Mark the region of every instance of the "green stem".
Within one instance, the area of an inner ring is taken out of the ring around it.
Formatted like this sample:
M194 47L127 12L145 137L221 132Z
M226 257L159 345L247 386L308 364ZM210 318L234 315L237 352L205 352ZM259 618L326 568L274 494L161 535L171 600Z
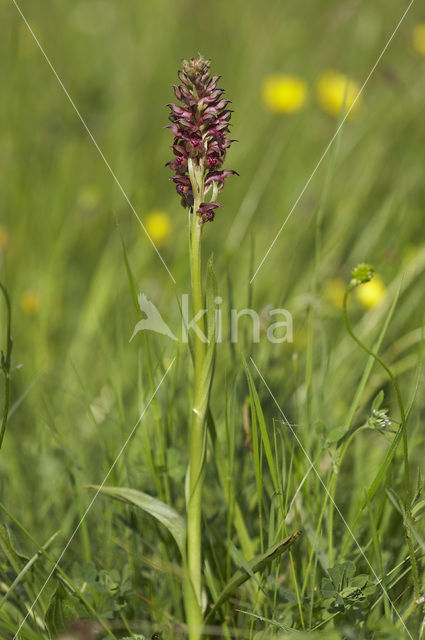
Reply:
M405 501L405 506L406 518L404 518L404 526L411 562L415 596L417 600L419 596L419 581L417 568L413 545L407 520L412 517L411 512L411 493L409 468L408 445L406 416L403 402L399 386L391 370L381 358L364 344L360 340L354 333L349 323L347 309L347 305L348 297L351 291L356 286L352 281L345 291L343 302L343 315L346 328L349 334L352 338L361 348L378 362L385 371L389 377L396 394L398 404L401 418L401 428L403 444L404 472L404 479L406 496Z
M189 629L189 636L191 640L196 640L201 637L202 617L201 597L202 589L201 517L201 510L204 475L204 458L206 430L205 417L193 411L190 431L189 454L189 477L187 501L187 554L188 576L190 585L186 592L186 610ZM201 167L197 172L191 171L192 182L194 197L194 204L192 213L190 243L190 261L193 316L201 315L195 323L200 333L194 332L194 374L193 397L195 402L197 397L205 358L206 346L203 338L205 327L204 318L202 312L204 307L203 298L201 251L202 220L196 213L203 199L204 189Z
M334 510L336 490L342 464L348 449L354 437L361 431L368 427L360 427L354 430L352 434L347 439L342 447L341 452L335 464L335 472L331 480L329 487L330 506L328 526L329 530L329 558L332 558L332 564L330 561L331 567L334 561L333 556L333 534ZM325 501L326 502L328 496L327 494Z
M204 306L203 299L203 294L201 264L201 237L203 224L198 215L192 213L192 226L191 233L190 258L192 293L192 307L194 316L203 310ZM196 382L200 379L205 353L205 343L195 332L194 337L194 363L195 391L196 389ZM203 315L196 323L200 331L204 333L205 327ZM195 199L194 209L198 206L197 199Z
M5 433L9 411L10 399L10 379L11 357L12 346L11 331L11 307L9 297L6 289L0 282L0 289L3 294L5 300L7 317L6 324L6 356L1 351L1 368L5 377L4 390L4 405L2 421L0 432L0 450L2 445Z

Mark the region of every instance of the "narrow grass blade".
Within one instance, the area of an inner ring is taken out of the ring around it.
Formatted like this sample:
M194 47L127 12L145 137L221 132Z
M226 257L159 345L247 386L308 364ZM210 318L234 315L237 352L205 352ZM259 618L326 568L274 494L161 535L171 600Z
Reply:
M37 559L41 557L41 551L38 551L25 565L13 581L0 601L0 609L9 596L13 591L16 586L22 581L26 574L31 568L33 566ZM43 550L46 550L55 539L59 532L55 532L42 547Z
M301 531L297 531L288 538L267 550L264 554L259 555L250 560L248 564L252 574L263 570L275 559L279 557L284 553L289 550L301 534ZM250 574L244 568L239 568L231 579L226 585L206 617L206 623L212 620L219 607L230 598L240 586L250 578Z
M120 237L122 248L123 258L130 289L133 303L138 313L139 313L139 307L137 295L137 290L134 278L130 266L123 236L120 229L119 230ZM117 223L118 226L118 220Z
M217 467L218 476L225 495L227 498L227 479L226 462L220 448L220 444L218 441L214 420L210 409L208 409L207 416L207 425L214 452L214 460ZM241 547L245 557L250 557L254 555L256 549L247 529L241 509L235 497L233 508L233 524L237 533Z
M265 422L264 416L258 394L247 363L244 357L244 365L248 382L251 401L251 408L253 415L255 414L261 434L261 438L273 483L276 493L279 493L278 476L272 451L270 440Z

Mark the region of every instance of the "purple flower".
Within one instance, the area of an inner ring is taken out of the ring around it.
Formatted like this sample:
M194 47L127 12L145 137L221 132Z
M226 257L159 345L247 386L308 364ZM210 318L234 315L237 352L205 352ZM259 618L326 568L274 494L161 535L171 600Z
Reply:
M172 103L167 105L170 109L169 119L172 123L168 126L174 137L172 148L174 156L167 164L173 172L173 180L184 207L193 208L195 200L194 191L201 203L196 212L204 222L212 220L214 216L214 209L221 206L218 202L205 202L204 197L212 189L213 199L223 187L226 178L234 174L238 175L236 171L222 169L227 150L234 140L228 137L230 125L231 112L228 108L229 101L223 97L224 91L216 86L220 76L210 76L210 61L200 56L182 62L182 68L178 73L182 85L173 85L175 98L182 104Z
M199 214L204 222L211 221L214 219L215 212L213 211L217 208L222 208L221 204L217 202L208 202L210 203L202 202L197 211L197 214Z

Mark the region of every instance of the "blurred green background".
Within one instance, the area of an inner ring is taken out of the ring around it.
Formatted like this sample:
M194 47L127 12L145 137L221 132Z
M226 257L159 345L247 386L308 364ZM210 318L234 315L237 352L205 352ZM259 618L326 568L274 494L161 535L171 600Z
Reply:
M370 345L374 341L401 283L400 299L384 342L383 353L401 375L406 399L411 397L424 311L425 113L425 59L414 39L414 28L425 21L422 3L413 5L363 94L250 287L250 279L335 133L339 120L321 107L315 94L318 79L328 68L342 72L361 87L408 4L400 0L317 0L313 2L169 0L22 0L19 5L142 221L158 210L166 213L168 229L157 245L176 281L174 285L11 0L0 0L0 73L2 88L0 104L0 277L10 292L13 308L14 363L11 418L0 455L0 498L28 528L44 539L59 527L65 536L77 519L76 493L84 505L89 501L82 484L100 482L150 394L143 337L128 342L138 318L128 285L120 233L138 288L150 297L174 328L180 320L176 297L189 290L186 213L181 209L165 164L170 154L166 103L170 102L181 59L200 53L209 58L234 109L232 134L238 141L229 152L226 165L241 174L227 181L216 220L205 229L205 257L214 252L220 294L237 309L250 304L260 312L268 305L288 308L294 316L294 345L251 345L247 337L233 352L226 343L219 347L219 365L213 398L218 416L222 415L226 382L241 352L254 351L292 422L303 423L308 310L315 304L312 409L315 421L339 427L366 360L346 335L337 299L356 262L374 263L387 294L366 308L357 300L351 306L354 323ZM176 478L185 461L187 362L181 352L172 384L161 389L158 409L166 422ZM263 85L271 74L289 74L303 80L309 89L305 105L294 114L270 112L263 100ZM142 490L153 489L143 452L148 443L137 436L110 481L123 483L123 477ZM163 337L150 337L153 371L166 367L177 349ZM93 524L101 514L111 524L113 517L100 499L88 518ZM115 547L109 541L98 555L105 564L111 563ZM366 401L384 384L385 377L377 370ZM420 463L422 439L412 440L413 458ZM423 416L423 393L419 393L415 417ZM153 417L146 415L145 431L151 434ZM78 536L69 552L80 557Z

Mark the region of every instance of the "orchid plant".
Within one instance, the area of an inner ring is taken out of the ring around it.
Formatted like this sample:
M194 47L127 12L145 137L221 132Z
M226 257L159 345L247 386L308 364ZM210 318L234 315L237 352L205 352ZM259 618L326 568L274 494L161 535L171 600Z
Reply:
M168 529L175 541L181 555L183 595L189 640L198 640L205 635L207 626L219 613L220 608L243 583L289 549L300 535L299 531L247 561L247 568L239 569L227 583L221 593L213 594L215 602L209 602L205 591L202 552L202 503L206 461L207 431L210 393L213 379L216 339L216 315L215 302L217 294L216 280L210 258L204 285L201 254L201 240L205 224L214 221L216 209L222 207L217 199L228 177L237 174L235 170L223 169L227 151L234 140L229 136L231 113L223 90L217 87L220 76L210 76L210 61L200 55L187 61L183 60L179 76L181 84L173 86L177 103L169 103L171 124L167 126L173 135L173 158L166 164L173 172L171 179L175 184L182 206L188 211L190 241L189 245L193 317L193 341L189 344L193 367L193 380L189 432L189 460L185 484L186 518L182 517L171 505L135 489L119 487L92 487L99 492L137 507L155 518ZM248 381L253 384L248 373Z
M228 108L229 101L223 97L224 91L217 87L219 76L210 77L210 61L200 56L183 62L179 75L182 84L174 86L175 97L182 104L170 103L170 130L174 137L172 148L174 156L167 164L174 173L172 177L183 206L190 210L190 260L193 314L201 332L195 332L193 351L194 376L192 418L189 439L189 465L187 477L186 505L187 509L187 578L185 586L186 611L191 637L197 638L202 625L202 599L201 512L205 461L206 435L206 416L213 373L215 342L215 312L214 307L215 287L211 261L209 265L207 293L208 344L201 338L204 334L204 296L201 255L201 238L204 225L214 219L215 210L222 206L215 200L227 177L237 172L222 169L227 150L233 141L228 135L230 124L231 112Z

